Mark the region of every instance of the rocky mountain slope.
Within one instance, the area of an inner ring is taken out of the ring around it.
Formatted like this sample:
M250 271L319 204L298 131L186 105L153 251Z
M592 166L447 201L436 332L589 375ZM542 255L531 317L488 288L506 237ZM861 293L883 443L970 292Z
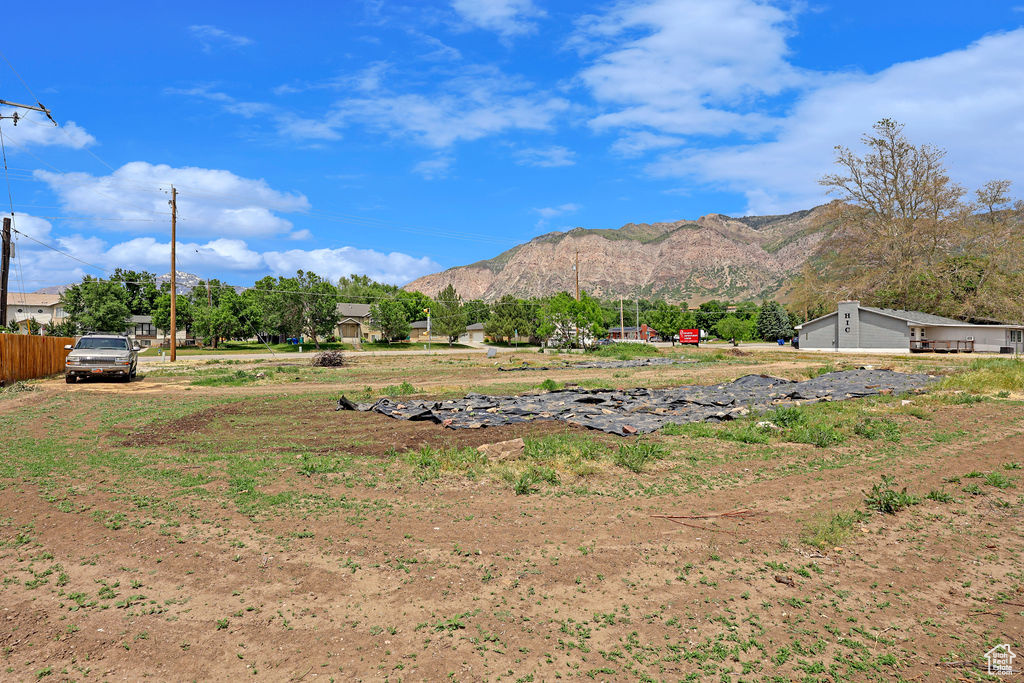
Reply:
M576 229L542 235L490 259L418 278L404 287L410 291L418 290L432 296L451 283L464 299L496 300L504 295L535 296L575 290L574 261L579 250L581 289L602 298L652 296L694 303L716 298L740 300L774 294L801 266L824 234L822 215L824 206L785 215L735 218L713 213L694 221L684 220L672 223L628 224L616 229Z

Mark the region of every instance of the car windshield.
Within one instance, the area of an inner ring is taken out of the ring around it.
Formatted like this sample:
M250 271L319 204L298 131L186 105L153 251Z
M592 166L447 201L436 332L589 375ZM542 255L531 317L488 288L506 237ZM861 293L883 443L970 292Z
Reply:
M127 340L120 338L95 338L87 337L79 340L75 348L77 349L100 350L128 350Z

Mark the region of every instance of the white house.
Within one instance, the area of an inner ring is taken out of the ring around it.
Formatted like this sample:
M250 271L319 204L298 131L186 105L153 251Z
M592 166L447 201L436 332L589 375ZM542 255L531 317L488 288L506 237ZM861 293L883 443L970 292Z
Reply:
M23 324L22 326L27 330L28 320L33 318L42 325L62 322L66 316L60 303L60 294L27 293L19 292L8 292L7 315L7 322L15 321Z

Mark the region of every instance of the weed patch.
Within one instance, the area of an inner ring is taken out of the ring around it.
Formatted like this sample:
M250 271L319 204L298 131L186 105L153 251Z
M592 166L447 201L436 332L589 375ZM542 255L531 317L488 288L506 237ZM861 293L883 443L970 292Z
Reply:
M918 498L908 493L906 487L899 490L894 489L895 479L892 475L882 475L881 482L875 484L870 491L865 492L865 503L869 509L888 514L893 514L920 502Z

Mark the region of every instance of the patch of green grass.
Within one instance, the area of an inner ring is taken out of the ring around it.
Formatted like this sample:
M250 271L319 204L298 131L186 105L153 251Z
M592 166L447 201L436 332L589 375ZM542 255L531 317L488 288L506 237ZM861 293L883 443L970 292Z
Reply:
M854 433L871 440L884 440L890 442L899 442L901 438L900 428L896 422L889 418L875 418L865 417L856 424L853 428Z
M866 514L858 510L846 513L840 512L834 514L830 517L821 517L807 524L800 538L801 543L822 549L840 546L852 532L856 524L863 522L866 518Z
M679 424L671 423L664 426L661 432L667 435L685 435L693 437L715 438L722 440L753 444L768 444L770 431L758 427L750 420L739 420L716 425L706 422L699 422Z
M988 400L987 396L964 392L958 392L956 393L941 397L941 401L954 405L969 405L982 402Z
M414 472L418 478L424 481L437 478L443 472L452 472L475 476L478 469L486 464L487 459L481 452L474 448L456 448L436 449L429 446L424 446L418 450L405 452L401 457L404 462L413 466Z
M1009 358L979 358L972 361L965 372L961 372L947 377L938 386L943 389L957 389L977 394L981 393L1003 391L1019 391L1024 389L1024 360Z
M869 509L888 514L893 514L920 502L918 498L908 493L906 487L899 490L894 489L895 479L892 475L882 475L881 482L875 484L870 491L865 492L865 504Z
M260 378L257 378L254 372L238 370L232 373L218 370L213 373L198 377L190 382L191 385L198 386L212 387L221 386L242 386L256 382Z
M807 372L809 378L813 379L819 376L837 371L838 369L833 363L829 362L821 366L809 369Z
M563 385L549 378L542 381L538 386L541 390L548 391L556 391L563 388Z
M954 500L951 494L943 490L932 489L929 493L924 496L925 499L943 503L949 503Z
M661 355L660 351L654 346L640 342L635 343L627 342L618 342L599 347L593 351L589 351L588 355L605 358L612 358L620 360L626 360L638 358L656 357Z
M836 427L826 424L810 424L806 425L800 425L786 432L785 441L810 444L820 448L840 443L845 440L845 436Z
M1013 488L1015 485L1012 479L1000 472L992 472L985 476L985 483L1000 489Z
M634 443L621 445L617 453L613 454L613 462L617 465L639 474L648 463L665 458L668 454L668 450L660 444L642 441Z

